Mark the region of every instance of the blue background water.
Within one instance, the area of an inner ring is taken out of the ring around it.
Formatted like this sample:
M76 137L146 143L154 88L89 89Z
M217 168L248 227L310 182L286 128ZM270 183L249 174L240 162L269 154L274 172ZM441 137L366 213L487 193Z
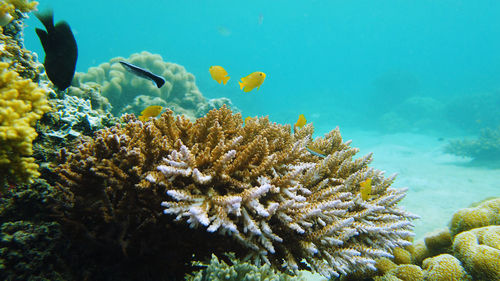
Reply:
M150 1L120 1L116 0L74 1L53 0L40 2L39 9L53 7L56 21L67 20L74 31L79 47L77 70L81 72L117 56L127 57L131 54L145 50L162 55L164 60L179 63L196 76L198 86L203 94L211 98L223 96L229 97L245 116L270 115L275 122L294 123L301 112L321 128L362 125L398 105L401 95L411 94L446 100L456 96L495 91L500 85L500 1L426 1L300 1L280 0L250 1ZM237 80L254 71L264 71L268 76L259 91L244 93L238 89ZM42 59L43 51L33 28L42 26L34 16L26 21L25 42L27 48L36 51ZM211 79L207 69L212 65L223 65L232 77L227 86L221 86Z

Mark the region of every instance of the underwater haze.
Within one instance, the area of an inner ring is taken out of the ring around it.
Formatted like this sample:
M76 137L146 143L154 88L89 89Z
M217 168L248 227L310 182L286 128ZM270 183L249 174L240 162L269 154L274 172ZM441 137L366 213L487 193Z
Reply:
M82 72L118 56L125 57L144 50L161 55L164 60L181 64L196 77L198 86L203 94L212 97L227 96L247 115L269 115L277 122L294 122L299 114L305 114L315 125L328 130L333 126L359 126L373 119L374 106L389 110L405 97L414 95L448 100L457 96L498 90L500 73L500 24L498 20L500 1L325 1L252 1L251 5L242 1L109 1L40 1L39 11L50 7L54 10L55 20L67 20L71 26L79 46L78 71ZM259 90L244 94L238 89L237 80L254 71L264 71L267 75L265 83ZM42 25L33 17L26 22L25 37L26 47L43 56L41 45L33 29ZM212 65L223 65L232 77L227 87L221 87L212 81L207 68ZM385 79L382 83L390 84L380 86L376 82Z

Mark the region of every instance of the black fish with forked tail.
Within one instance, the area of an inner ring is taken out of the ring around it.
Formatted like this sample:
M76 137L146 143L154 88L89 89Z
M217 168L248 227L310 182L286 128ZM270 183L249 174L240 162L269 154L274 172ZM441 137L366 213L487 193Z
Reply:
M119 61L120 64L127 70L137 76L150 80L154 82L158 88L160 88L164 85L165 81L163 77L156 75L149 71L143 68L134 65L124 61Z
M78 54L76 41L68 23L64 21L61 21L54 25L52 9L42 13L35 13L36 16L42 23L45 26L46 30L36 28L36 32L40 40L45 52L45 58L44 62L45 70L49 78L56 87L62 91L69 87L74 76L77 58Z

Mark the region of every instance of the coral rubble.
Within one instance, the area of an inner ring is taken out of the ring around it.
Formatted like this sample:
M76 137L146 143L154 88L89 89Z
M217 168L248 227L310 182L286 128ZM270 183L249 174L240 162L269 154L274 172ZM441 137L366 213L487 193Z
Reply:
M113 58L108 62L89 69L87 73L79 73L75 74L74 86L79 87L84 84L101 86L101 94L108 99L113 106L113 114L118 115L125 113L135 113L136 115L149 105L158 105L172 109L177 114L183 114L193 119L200 117L213 108L213 103L224 103L230 105L230 100L225 98L212 100L207 100L201 93L196 85L194 75L187 72L183 66L173 63L165 62L160 55L144 52L133 54L127 59L122 57ZM156 74L165 78L166 82L161 88L157 88L155 84L148 80L129 73L118 61L126 61L140 67L146 68ZM72 96L73 86L68 93Z
M177 253L184 251L189 259L195 254L205 255L212 252L218 255L237 248L237 254L258 264L270 264L277 268L291 272L309 268L326 276L335 276L373 269L377 257L391 257L393 248L409 245L412 227L411 220L417 217L397 207L397 203L405 196L406 189L391 188L392 178L385 178L380 171L370 168L371 155L353 159L358 150L349 146L349 142L343 142L338 129L332 131L323 138L312 139L313 127L309 124L293 135L290 127L272 123L266 118L251 119L243 126L242 116L222 107L193 122L182 116L175 117L170 109L158 119L142 122L129 115L126 124L99 131L94 139L83 139L73 154L62 151L59 186L67 195L70 205L66 206L69 217L80 222L91 235L99 234L120 245L125 253L140 253L149 239L161 237L175 237L182 249L163 249ZM372 178L372 193L370 199L362 200L360 193L360 183L368 178ZM306 148L309 144L328 154L323 158L312 155ZM186 240L194 236L206 244L193 240Z

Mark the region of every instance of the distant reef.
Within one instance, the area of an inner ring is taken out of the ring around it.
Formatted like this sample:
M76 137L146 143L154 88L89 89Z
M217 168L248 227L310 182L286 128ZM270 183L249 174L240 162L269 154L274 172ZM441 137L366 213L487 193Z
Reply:
M451 140L445 148L445 152L463 157L468 157L477 162L487 164L496 163L496 164L500 163L500 126L495 129L487 128L481 130L480 136L476 139Z

